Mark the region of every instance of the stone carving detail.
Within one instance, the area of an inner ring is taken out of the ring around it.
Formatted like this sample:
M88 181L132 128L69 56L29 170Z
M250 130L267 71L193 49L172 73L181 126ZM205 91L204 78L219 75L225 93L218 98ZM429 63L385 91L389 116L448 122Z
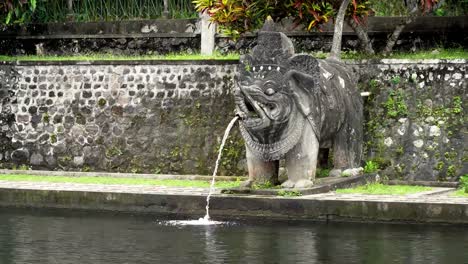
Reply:
M350 71L341 61L331 59L319 60L307 54L295 54L293 44L283 33L275 31L273 22L268 20L258 35L258 44L250 54L242 56L240 69L237 78L235 91L236 111L241 118L240 130L246 142L246 151L249 174L249 179L244 185L249 186L254 182L268 182L278 184L279 159L284 158L289 179L282 184L284 188L304 188L313 185L319 148L332 148L335 169L359 167L361 161L363 124L362 100Z

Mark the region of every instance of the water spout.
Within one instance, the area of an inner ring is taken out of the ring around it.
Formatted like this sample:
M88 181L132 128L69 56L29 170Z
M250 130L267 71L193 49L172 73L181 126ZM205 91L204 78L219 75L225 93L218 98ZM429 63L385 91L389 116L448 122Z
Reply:
M228 136L229 136L230 131L239 117L239 116L236 115L231 121L227 127L222 140L219 150L218 155L213 173L209 191L206 201L207 202L206 207L206 215L198 220L202 221L202 220L206 221L210 221L209 210L210 199L213 192L214 191L215 177L216 176L219 164L222 154L223 149Z

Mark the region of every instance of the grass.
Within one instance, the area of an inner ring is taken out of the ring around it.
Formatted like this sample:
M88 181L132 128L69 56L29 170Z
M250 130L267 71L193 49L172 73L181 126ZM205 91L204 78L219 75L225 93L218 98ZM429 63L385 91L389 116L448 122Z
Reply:
M45 182L58 183L71 183L94 184L142 185L157 186L180 187L193 187L210 188L210 181L192 180L165 180L133 178L124 178L102 177L77 177L55 176L40 176L16 174L0 174L0 180L9 181ZM238 181L218 181L214 183L216 188L231 188L240 186Z
M174 54L160 55L148 55L136 56L124 55L102 54L91 54L67 56L40 56L36 55L14 56L10 56L0 55L0 61L83 61L116 60L120 61L135 60L169 60L173 61L182 60L239 60L239 54L233 53L224 54L216 53L212 55L191 54L187 54L183 53L178 54Z
M385 57L381 54L369 55L361 53L355 52L342 52L342 58L346 60L355 59L353 60L368 59L407 59L411 60L430 59L468 59L468 50L460 48L456 49L444 49L426 50L414 52L394 52L388 56ZM322 59L327 57L329 53L318 52L314 53L310 53L314 56Z
M461 189L457 190L454 194L454 196L463 197L464 197L468 198L468 193L463 190L465 189Z
M385 195L402 195L415 193L432 190L432 187L417 186L399 185L386 185L379 183L371 183L362 186L354 187L356 188L340 189L336 190L336 193L351 194L364 194Z
M427 59L468 59L468 50L463 49L439 49L426 51L408 52L394 52L388 56L386 58L380 54L372 55L372 56L360 53L345 52L342 56L345 59L381 59L385 58L392 59L408 59L412 60Z
M14 56L0 55L0 61L83 61L116 60L120 61L133 60L169 60L173 61L182 60L239 60L240 54L234 52L226 54L215 52L214 54L208 56L199 54L175 53L164 55L146 55L138 56L124 55L102 54L97 53L93 54L58 56L47 55L45 56L32 55L18 56ZM383 57L381 54L369 55L353 52L343 52L342 57L344 59L380 59L385 58L390 59L408 59L412 60L423 59L468 59L468 50L462 49L441 49L436 52L430 51L420 51L412 53L404 52L396 52L387 57ZM314 56L314 57L323 59L327 57L329 53L318 52L310 54Z

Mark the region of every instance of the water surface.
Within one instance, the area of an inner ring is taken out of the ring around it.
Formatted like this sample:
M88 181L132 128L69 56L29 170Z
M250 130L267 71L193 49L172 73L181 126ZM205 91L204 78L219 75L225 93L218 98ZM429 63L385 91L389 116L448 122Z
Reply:
M19 263L23 264L50 263L110 263L114 264L125 263L468 263L468 228L461 226L448 226L385 224L318 223L276 222L255 221L206 226L190 226L166 225L159 223L165 219L153 216L65 211L41 211L0 209L0 264Z

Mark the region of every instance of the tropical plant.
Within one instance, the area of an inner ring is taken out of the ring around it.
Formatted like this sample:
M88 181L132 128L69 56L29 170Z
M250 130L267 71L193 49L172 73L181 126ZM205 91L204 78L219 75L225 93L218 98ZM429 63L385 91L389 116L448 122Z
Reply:
M464 190L465 193L468 193L468 174L466 174L462 176L461 175L460 182L462 190Z
M379 164L377 162L370 160L368 162L367 160L364 168L364 173L373 173L378 171L379 169Z
M200 12L205 12L210 16L212 21L220 25L222 33L235 37L245 32L254 30L259 28L268 16L272 17L274 21L279 21L284 18L288 17L292 17L297 25L302 25L308 30L316 29L320 30L320 26L335 18L340 5L344 1L336 0L286 0L282 1L272 0L193 0L196 10ZM366 17L374 12L372 8L374 6L382 9L388 1L384 2L375 0L352 0L346 11L346 21L353 29L361 41L361 45L365 52L370 54L374 53L370 39L364 27ZM384 54L389 54L392 50L405 26L414 21L414 17L427 14L432 10L440 0L390 0L391 3L398 3L398 8L403 10L401 12L407 14L408 18L404 20L399 24L395 26L394 32L390 35L386 46L384 50Z
M316 29L320 30L319 26L334 18L342 1L336 0L287 0L283 1L271 0L193 0L196 10L200 12L205 12L210 16L212 21L220 25L224 34L236 37L243 33L260 28L268 15L275 21L279 21L284 18L293 17L296 25L302 25L308 30ZM352 0L352 4L347 8L347 16L359 22L368 15L371 10L367 0Z
M0 19L4 24L17 23L23 23L29 20L36 8L37 4L37 0L0 0Z

